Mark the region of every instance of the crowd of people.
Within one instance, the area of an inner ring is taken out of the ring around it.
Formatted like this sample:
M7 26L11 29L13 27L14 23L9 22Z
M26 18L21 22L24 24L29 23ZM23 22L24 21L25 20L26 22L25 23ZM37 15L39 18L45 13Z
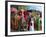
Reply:
M30 10L25 10L23 9L17 10L17 8L11 7L10 11L11 9L11 30L12 32L19 31L33 31L38 30L36 31L41 30L42 30L42 17L41 13L37 12L37 14L36 12L34 16L34 13Z

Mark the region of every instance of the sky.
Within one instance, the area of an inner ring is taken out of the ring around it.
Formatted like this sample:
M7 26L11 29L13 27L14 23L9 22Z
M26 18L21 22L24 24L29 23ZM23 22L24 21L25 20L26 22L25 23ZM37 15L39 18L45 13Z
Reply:
M42 11L42 6L32 5L28 7L28 10L35 10Z

